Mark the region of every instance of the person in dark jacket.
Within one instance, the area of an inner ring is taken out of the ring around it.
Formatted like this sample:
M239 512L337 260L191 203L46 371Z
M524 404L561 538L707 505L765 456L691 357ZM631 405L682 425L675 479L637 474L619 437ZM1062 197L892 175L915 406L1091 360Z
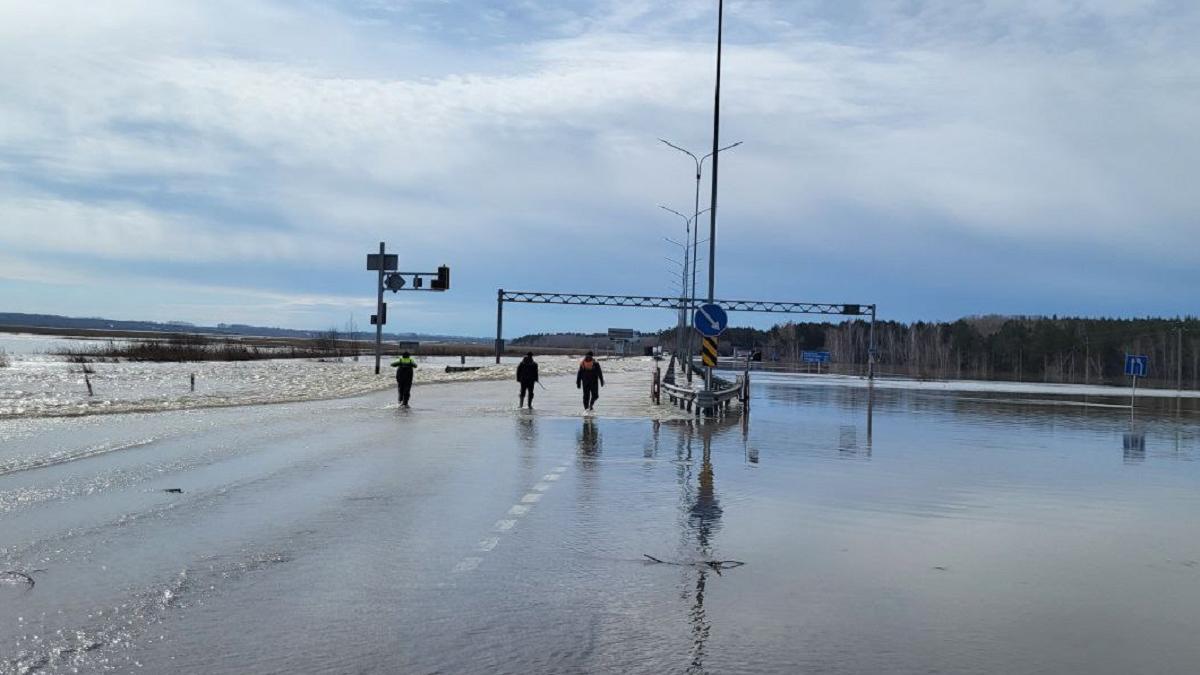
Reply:
M414 376L414 372L417 367L416 362L412 359L409 352L404 352L400 357L391 363L391 367L397 368L396 375L398 390L399 403L405 407L409 407L409 400Z
M533 353L529 351L517 367L516 378L520 385L520 406L523 407L528 396L528 405L531 410L534 396L534 387L539 378L538 365L533 358Z
M594 358L593 353L589 351L581 362L577 375L577 388L583 389L583 404L585 410L594 410L594 404L598 397L600 387L604 386L603 374L599 363Z

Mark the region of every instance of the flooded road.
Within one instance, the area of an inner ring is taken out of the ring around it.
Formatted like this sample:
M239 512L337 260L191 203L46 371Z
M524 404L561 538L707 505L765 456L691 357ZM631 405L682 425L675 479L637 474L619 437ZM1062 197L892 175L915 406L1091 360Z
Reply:
M0 569L28 576L0 576L0 672L257 672L1170 673L1194 671L1200 659L1194 632L1200 599L1200 420L1194 401L1146 403L1134 421L1118 399L880 389L782 376L757 376L751 419L699 424L689 419L647 419L648 376L620 373L602 393L595 418L580 418L572 380L548 377L533 412L515 410L515 384L496 382L418 386L412 411L396 409L392 392L332 401L68 419L7 419L0 428Z

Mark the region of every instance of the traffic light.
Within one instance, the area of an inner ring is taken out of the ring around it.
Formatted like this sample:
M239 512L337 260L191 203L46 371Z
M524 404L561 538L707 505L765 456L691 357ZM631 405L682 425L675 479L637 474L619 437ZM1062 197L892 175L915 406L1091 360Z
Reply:
M371 314L370 321L371 325L386 325L387 321L387 303L381 303L380 305L382 313L382 321L378 314Z
M450 268L444 265L438 267L437 278L431 281L430 286L431 290L437 290L441 291L448 290L450 286Z

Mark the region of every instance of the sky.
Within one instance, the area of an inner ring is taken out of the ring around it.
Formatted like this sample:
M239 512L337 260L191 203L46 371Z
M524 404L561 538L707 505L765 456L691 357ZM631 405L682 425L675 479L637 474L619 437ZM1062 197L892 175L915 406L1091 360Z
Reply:
M90 0L0 1L0 311L322 329L366 324L374 306L374 278L364 260L384 240L408 272L452 267L450 292L389 294L389 330L485 336L495 333L496 289L677 295L681 249L663 238L684 238L684 220L657 206L691 214L696 187L693 160L659 142L662 137L702 155L712 149L716 0ZM720 154L715 289L717 298L878 304L880 319L947 320L973 314L1174 315L1200 313L1200 189L1200 3L1186 0L727 0L720 144L743 143ZM505 333L663 327L674 321L670 311L509 305ZM787 317L738 314L732 324L764 326ZM700 290L706 287L707 246L702 244ZM709 200L706 162L700 208Z

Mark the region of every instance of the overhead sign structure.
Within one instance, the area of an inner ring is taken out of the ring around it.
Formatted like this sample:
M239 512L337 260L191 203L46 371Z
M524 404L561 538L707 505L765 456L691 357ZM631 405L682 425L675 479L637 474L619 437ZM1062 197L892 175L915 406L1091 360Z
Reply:
M1126 354L1124 371L1126 375L1137 377L1146 377L1148 373L1148 356L1144 355L1136 355Z
M717 366L718 352L718 338L706 336L702 338L702 346L701 353L703 364L709 368Z
M716 337L720 335L726 330L728 323L728 316L724 309L719 305L712 303L708 303L698 306L693 318L693 324L698 333L706 337Z

